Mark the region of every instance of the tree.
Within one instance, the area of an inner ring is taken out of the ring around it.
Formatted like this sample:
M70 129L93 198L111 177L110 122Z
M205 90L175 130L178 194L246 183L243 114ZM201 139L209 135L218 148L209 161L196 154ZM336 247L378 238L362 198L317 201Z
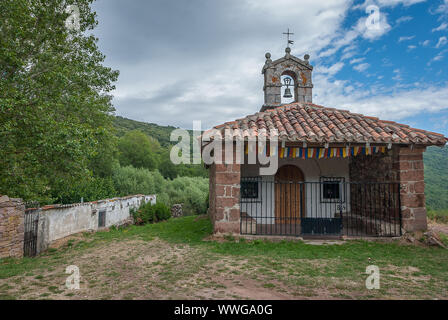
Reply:
M163 175L165 179L171 179L171 180L176 178L178 174L178 166L174 165L170 159L170 152L171 148L168 149L163 151L160 156L160 163L158 167L159 172Z
M87 33L97 25L96 14L92 12L90 6L93 0L1 0L0 5L0 184L0 193L27 199L50 199L55 191L53 187L61 183L68 183L86 175L90 175L89 164L96 155L101 142L110 141L112 121L111 116L113 111L110 93L114 88L113 82L117 80L118 72L103 66L104 56L97 47L98 39ZM69 5L76 5L80 14L79 28L68 29L65 24L69 14L65 12Z
M158 168L159 158L158 154L161 148L157 140L148 136L144 133L138 130L134 130L126 133L124 136L119 139L118 145L119 159L121 166L128 166L130 165L136 168L145 168L151 170Z

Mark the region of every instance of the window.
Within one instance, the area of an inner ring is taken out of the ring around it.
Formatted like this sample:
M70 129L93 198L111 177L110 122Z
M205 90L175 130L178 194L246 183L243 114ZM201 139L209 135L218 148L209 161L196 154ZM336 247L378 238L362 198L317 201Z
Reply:
M258 197L258 181L244 181L242 182L241 183L241 197L247 199L257 199Z
M339 199L340 195L339 194L339 183L335 182L325 182L323 186L323 198L326 199Z
M321 203L335 202L339 202L341 201L345 202L342 187L343 189L344 178L333 178L321 177Z

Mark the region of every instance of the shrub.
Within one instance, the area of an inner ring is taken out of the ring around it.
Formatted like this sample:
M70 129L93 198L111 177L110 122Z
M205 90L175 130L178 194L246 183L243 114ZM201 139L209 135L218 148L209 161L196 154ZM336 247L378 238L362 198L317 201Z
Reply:
M159 202L152 206L151 207L157 219L157 221L162 221L167 220L171 218L171 212L170 208L163 203Z
M135 224L140 225L151 223L155 223L161 221L167 220L171 217L171 213L169 208L165 204L161 203L157 203L153 206L149 201L148 203L141 205L139 209L135 211L130 211L134 219Z
M205 214L207 212L208 202L209 183L207 178L195 177L179 177L173 180L165 180L158 170L152 171L143 168L138 169L131 166L125 167L115 166L113 177L114 186L119 196L126 196L136 194L157 194L157 202L165 204L169 207L178 203L183 205L183 211L185 215Z
M138 225L142 225L156 222L156 217L154 211L152 210L152 206L150 202L149 203L143 204L141 205L139 209L134 212L132 212L135 224Z
M184 215L205 214L207 211L208 201L209 183L207 178L193 177L179 177L171 181L166 181L164 188L161 192L157 194L157 199L164 203L171 205L179 203L183 205L183 211Z
M113 179L114 185L119 196L125 196L139 194L158 194L163 190L165 183L163 176L157 171L152 171L142 168L135 168L131 166L123 167L117 166L114 168Z

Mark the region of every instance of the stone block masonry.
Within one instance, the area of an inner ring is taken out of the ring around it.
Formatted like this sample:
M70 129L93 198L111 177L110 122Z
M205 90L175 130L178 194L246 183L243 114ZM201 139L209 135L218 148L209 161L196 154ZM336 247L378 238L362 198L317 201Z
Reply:
M398 179L400 183L400 188L401 210L404 230L409 232L418 231L423 231L427 229L427 215L424 190L425 190L424 176L423 153L426 148L422 147L417 148L400 148L394 158L394 167L397 172Z
M24 235L24 217L25 207L21 200L22 199L12 199L4 195L0 195L0 258L5 258L10 257L19 258L23 257Z
M214 230L215 234L240 234L240 188L241 166L240 164L213 164L210 169L210 213L211 219L214 225Z

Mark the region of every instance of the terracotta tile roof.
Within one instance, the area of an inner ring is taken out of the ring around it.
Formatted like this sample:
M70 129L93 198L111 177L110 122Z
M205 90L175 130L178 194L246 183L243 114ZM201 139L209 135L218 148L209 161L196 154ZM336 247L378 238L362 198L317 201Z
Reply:
M314 143L382 143L405 144L438 145L445 145L448 141L443 135L419 129L412 128L407 125L354 113L348 111L325 107L310 103L292 103L243 118L214 127L221 131L224 137L225 129L240 129L238 133L232 133L243 138L269 134L271 130L277 129L280 141L296 141Z

